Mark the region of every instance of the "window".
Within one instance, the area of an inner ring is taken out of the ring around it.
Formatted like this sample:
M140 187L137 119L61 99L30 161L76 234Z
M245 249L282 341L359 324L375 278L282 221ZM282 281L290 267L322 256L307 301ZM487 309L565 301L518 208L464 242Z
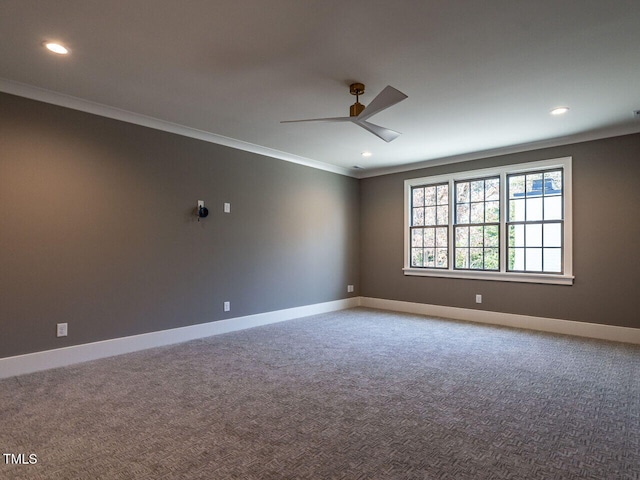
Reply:
M409 180L405 181L405 275L413 275L561 284L572 284L571 179L571 157Z
M411 235L411 265L417 267L448 268L448 250L449 196L448 191L450 186L446 183L436 185L412 187L412 214Z

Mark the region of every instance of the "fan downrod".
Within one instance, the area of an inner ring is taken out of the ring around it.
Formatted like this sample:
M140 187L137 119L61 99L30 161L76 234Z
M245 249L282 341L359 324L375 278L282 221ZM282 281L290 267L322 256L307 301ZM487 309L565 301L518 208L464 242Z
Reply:
M350 117L355 117L359 115L366 107L359 102L359 95L362 95L365 91L365 85L361 83L352 83L350 86L350 93L356 96L356 102L350 106Z

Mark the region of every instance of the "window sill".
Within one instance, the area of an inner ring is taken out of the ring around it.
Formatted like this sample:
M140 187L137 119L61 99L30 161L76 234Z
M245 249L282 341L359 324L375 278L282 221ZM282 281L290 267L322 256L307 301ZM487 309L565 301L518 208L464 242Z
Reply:
M463 271L457 270L434 270L418 268L403 268L404 275L409 276L419 276L449 278L498 281L528 283L567 285L573 285L574 276L570 275L540 274L518 273L490 272Z

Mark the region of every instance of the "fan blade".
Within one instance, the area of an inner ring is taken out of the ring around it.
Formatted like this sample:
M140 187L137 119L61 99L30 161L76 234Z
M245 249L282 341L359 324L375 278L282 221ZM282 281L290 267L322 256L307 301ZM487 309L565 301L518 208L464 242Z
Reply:
M306 119L300 120L296 120L282 121L279 123L289 123L312 122L338 122L353 121L352 117L330 117L328 118Z
M409 97L393 87L387 86L375 97L358 117L358 120L365 120L379 112L394 105Z
M392 141L398 137L402 133L395 131L391 130L371 123L363 120L357 119L359 120L354 121L355 124L360 126L365 129L382 139L387 143Z

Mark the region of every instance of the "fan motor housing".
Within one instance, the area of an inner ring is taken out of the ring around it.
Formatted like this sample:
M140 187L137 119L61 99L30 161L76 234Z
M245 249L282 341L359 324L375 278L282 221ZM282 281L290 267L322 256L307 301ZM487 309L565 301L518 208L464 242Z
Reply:
M362 95L365 91L365 85L361 83L352 83L350 86L350 93L356 96L356 103L350 106L350 116L355 117L359 115L363 111L365 107L363 104L359 103L358 99L359 95Z
M364 109L365 107L366 106L358 102L357 102L350 106L350 116L353 117L358 116Z

